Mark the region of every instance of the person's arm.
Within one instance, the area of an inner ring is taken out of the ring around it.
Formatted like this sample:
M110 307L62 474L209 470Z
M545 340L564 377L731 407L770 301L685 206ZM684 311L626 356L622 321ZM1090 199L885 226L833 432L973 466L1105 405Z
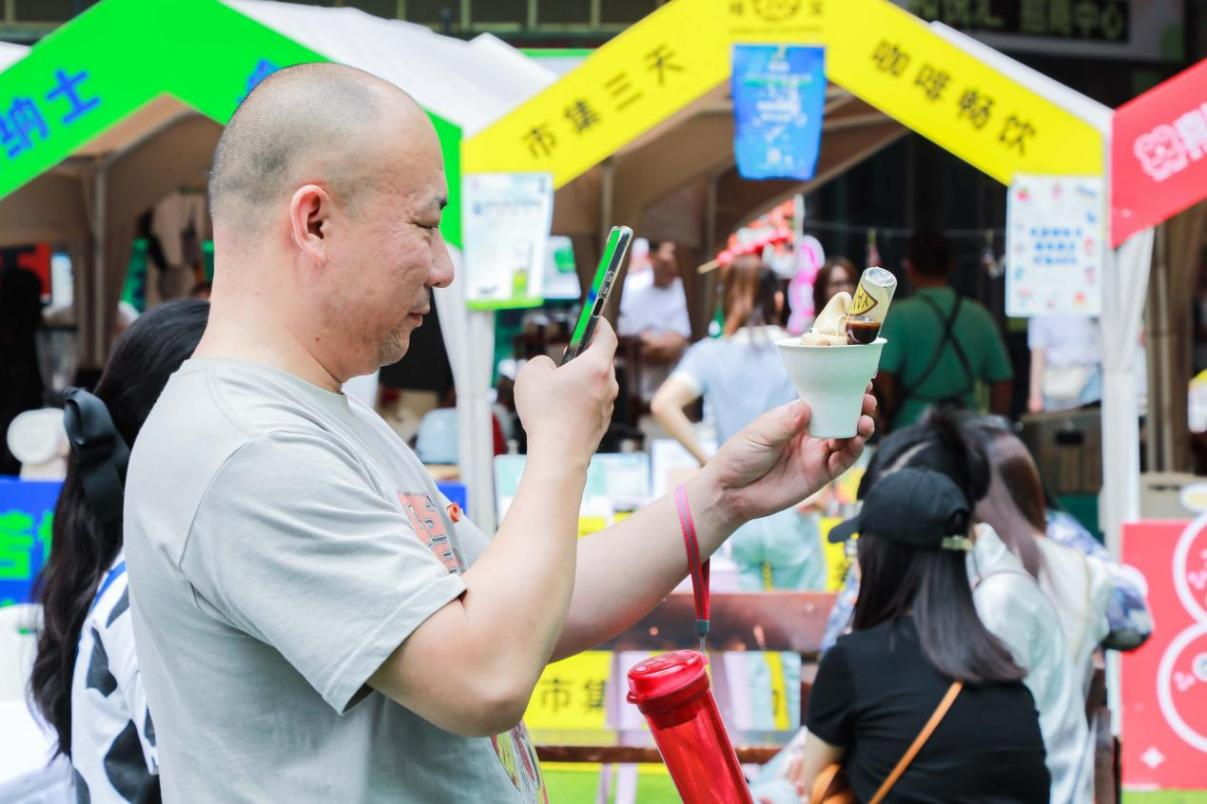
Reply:
M828 764L841 760L845 747L855 742L859 709L857 705L852 671L847 660L845 645L840 641L824 656L819 664L812 692L810 696L804 744L794 762L790 764L787 775L796 785L803 798L807 801L817 777Z
M1009 379L993 383L990 389L990 411L994 414L1001 416L1009 416L1013 397L1013 381Z
M709 557L739 524L794 506L854 464L874 426L869 414L875 409L875 398L866 394L857 437L849 440L813 439L807 433L811 409L800 400L771 410L725 443L703 468L685 484L702 557ZM667 494L616 525L579 541L573 600L553 658L562 658L597 645L623 631L665 598L689 571L674 496Z
M601 320L588 350L560 369L544 357L529 362L516 382L517 407L528 434L528 460L517 493L500 529L488 548L462 577L467 591L416 628L368 680L371 686L440 728L466 736L486 736L506 731L518 722L563 628L575 581L578 515L588 464L608 422L617 390L612 367L616 338L607 322Z
M1014 370L997 324L987 310L977 304L974 309L981 315L989 340L983 376L983 380L990 384L990 393L989 406L992 413L1006 417L1010 412L1013 396Z
M827 765L841 761L845 752L844 748L830 744L806 730L805 742L800 754L790 762L787 771L787 777L795 786L803 801L809 800L815 779Z
M881 335L886 341L883 347L877 373L873 380L873 386L879 402L879 428L883 434L889 432L892 423L904 402L901 382L905 369L907 331L903 314L900 309L891 308L882 328Z
M675 364L689 345L688 339L679 333L669 331L661 332L649 331L641 334L642 344L642 359L652 364Z
M659 389L650 404L652 414L665 431L686 448L701 465L705 464L709 457L700 445L691 422L684 412L684 408L698 399L700 395L696 388L688 381L679 375L672 375Z
M901 404L899 381L896 374L882 368L873 380L873 386L880 405L879 411L880 417L879 425L882 433L887 433L894 418Z
M1036 347L1031 349L1031 364L1029 378L1030 382L1029 386L1028 409L1031 413L1038 413L1044 410L1043 381L1046 366L1046 350L1042 347Z

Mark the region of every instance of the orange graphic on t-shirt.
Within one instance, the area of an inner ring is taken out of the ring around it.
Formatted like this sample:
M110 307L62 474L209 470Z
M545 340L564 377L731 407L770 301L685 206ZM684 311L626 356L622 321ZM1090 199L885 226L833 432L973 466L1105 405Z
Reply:
M509 732L491 737L491 744L505 771L515 786L526 799L534 804L549 804L549 796L537 758L524 724L522 722Z
M437 508L428 494L420 492L399 492L398 497L418 537L433 553L451 573L459 573L465 570L458 552L452 544L446 527Z

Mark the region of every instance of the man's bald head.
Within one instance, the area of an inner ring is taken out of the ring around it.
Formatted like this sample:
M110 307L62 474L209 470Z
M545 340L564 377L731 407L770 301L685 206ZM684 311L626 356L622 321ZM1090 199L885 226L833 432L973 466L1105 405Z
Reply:
M211 213L216 226L244 232L259 226L264 214L298 182L324 182L341 201L352 204L359 193L372 188L377 166L369 149L381 142L380 127L423 113L415 103L396 86L355 68L329 63L314 63L285 68L265 78L240 105L217 144L209 185Z
M273 342L285 353L308 351L307 363L323 367L320 374L340 382L400 359L431 306L430 288L449 285L453 276L452 262L439 230L448 195L441 143L425 113L397 87L355 69L331 64L313 64L281 70L265 79L239 107L220 140L211 177L211 200L215 239L215 271L211 320L241 322L232 328L232 341L246 341L249 317L259 321L254 343Z

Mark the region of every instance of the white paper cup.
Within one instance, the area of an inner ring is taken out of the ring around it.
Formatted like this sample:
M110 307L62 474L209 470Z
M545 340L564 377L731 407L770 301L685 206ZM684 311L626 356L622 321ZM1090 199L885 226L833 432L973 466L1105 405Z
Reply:
M812 414L809 432L811 436L821 438L848 438L856 435L865 391L869 382L876 373L885 339L880 338L868 345L818 346L803 346L798 337L777 341L785 368L801 399L810 405Z

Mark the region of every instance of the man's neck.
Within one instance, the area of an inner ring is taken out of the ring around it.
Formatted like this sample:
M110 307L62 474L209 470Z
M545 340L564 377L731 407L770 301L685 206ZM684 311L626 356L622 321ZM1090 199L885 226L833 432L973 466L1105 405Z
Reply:
M913 280L914 287L918 291L932 289L946 289L951 287L947 278L938 278L916 277Z
M247 293L245 298L230 299L217 292L211 299L211 309L205 333L194 355L199 358L235 359L266 365L291 374L314 385L333 392L341 390L342 382L308 346L307 342L296 334L286 321L271 318L272 311L253 307L245 299L271 299L271 295Z

